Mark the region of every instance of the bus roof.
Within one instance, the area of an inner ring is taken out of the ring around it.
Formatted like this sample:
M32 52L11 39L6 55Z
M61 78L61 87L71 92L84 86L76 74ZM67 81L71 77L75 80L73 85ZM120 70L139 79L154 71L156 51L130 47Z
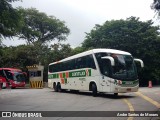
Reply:
M49 65L58 63L58 62L62 62L73 59L87 55L91 54L96 53L104 52L109 53L121 54L126 55L132 55L128 52L122 51L121 50L111 49L93 49L88 51L87 51L74 55L61 60L60 61L51 63Z
M7 70L15 72L22 72L22 70L15 68L0 68L0 70Z

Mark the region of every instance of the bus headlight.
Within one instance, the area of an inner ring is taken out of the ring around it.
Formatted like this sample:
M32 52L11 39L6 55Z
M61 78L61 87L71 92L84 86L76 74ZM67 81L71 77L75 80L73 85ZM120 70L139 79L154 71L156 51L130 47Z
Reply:
M121 80L117 80L118 85L122 85L122 81Z

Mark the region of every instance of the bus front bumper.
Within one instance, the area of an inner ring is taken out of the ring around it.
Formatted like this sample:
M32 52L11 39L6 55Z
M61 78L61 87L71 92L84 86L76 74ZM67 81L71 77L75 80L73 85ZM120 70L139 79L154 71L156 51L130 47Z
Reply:
M138 86L132 87L124 87L116 86L114 92L115 93L120 93L133 92L137 92L139 87L139 84Z

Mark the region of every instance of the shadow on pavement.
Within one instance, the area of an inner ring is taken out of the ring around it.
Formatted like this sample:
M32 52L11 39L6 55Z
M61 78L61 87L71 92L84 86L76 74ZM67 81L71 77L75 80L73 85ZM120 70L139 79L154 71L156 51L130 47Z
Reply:
M119 93L118 96L116 96L112 93L98 93L96 97L108 98L113 99L119 99L130 98L134 98L137 97L133 94L131 95L128 95L124 93L124 94ZM81 92L74 90L70 91L66 91L60 92L51 91L49 92L61 93L72 94L86 96L91 96L92 98L92 93L90 92L83 92L79 91Z

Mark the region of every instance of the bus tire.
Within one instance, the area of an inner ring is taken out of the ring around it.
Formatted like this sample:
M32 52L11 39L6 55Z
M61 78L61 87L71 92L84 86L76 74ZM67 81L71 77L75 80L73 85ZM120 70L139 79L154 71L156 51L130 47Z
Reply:
M2 89L3 85L3 83L0 83L0 89Z
M93 97L96 97L97 95L97 87L95 83L93 83L92 86L92 93Z
M11 87L11 89L15 89L17 87Z
M53 88L55 92L59 92L58 91L56 83L53 83Z
M61 84L59 82L57 85L57 91L60 92L62 91L61 86Z

